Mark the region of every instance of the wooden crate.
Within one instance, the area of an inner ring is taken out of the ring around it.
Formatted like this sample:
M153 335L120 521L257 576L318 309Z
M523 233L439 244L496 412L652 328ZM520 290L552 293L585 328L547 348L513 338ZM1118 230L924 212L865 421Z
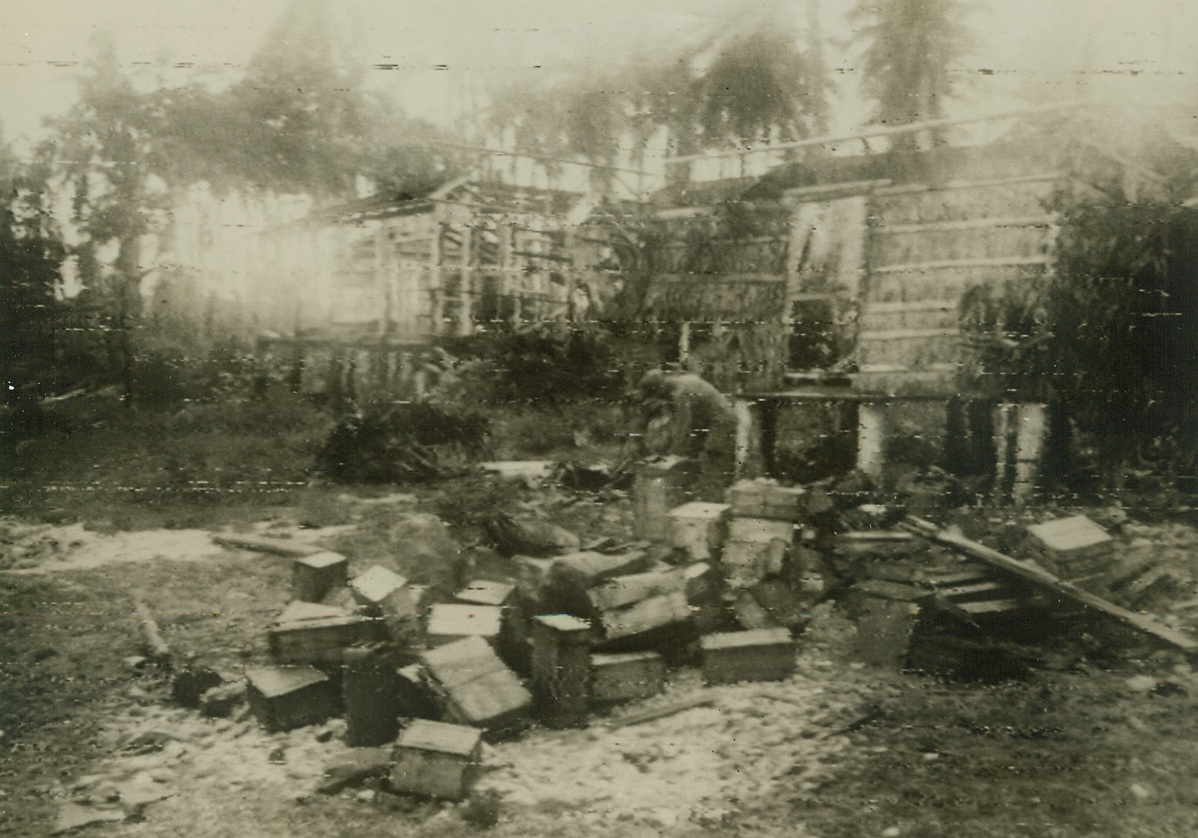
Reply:
M666 668L662 656L654 651L618 654L595 654L590 656L592 700L601 703L625 701L647 698L660 693L664 690Z
M429 797L460 800L466 797L478 777L481 758L481 731L471 727L426 720L413 720L400 734L393 752L393 764L390 777L391 787L400 792Z
M758 479L739 481L729 488L726 496L733 517L769 519L793 522L799 521L804 516L807 491L800 487L784 487L771 480Z
M506 607L514 604L516 597L516 586L512 584L487 580L474 580L455 594L455 599L461 603Z
M1113 553L1114 540L1104 529L1082 514L1068 518L1053 520L1027 528L1036 546L1045 554L1046 562L1054 573L1068 579L1072 579L1103 572L1108 569Z
M304 602L291 602L268 631L269 650L277 660L286 663L341 663L343 650L355 644L368 642L378 638L379 624L375 621L334 606L327 606Z
M444 645L469 637L481 637L493 646L498 648L503 626L503 609L498 606L457 604L436 604L430 608L426 633L427 641L430 646Z
M590 622L568 615L537 615L532 622L532 691L539 718L551 726L569 726L583 723L588 709L590 694L590 648L593 638L593 630Z
M728 521L730 517L730 507L726 504L691 502L672 509L668 514L671 520L672 546L685 551L690 560L704 560L718 556L727 535Z
M716 632L724 626L726 619L726 610L722 599L723 581L715 568L707 563L695 563L684 568L682 574L686 599L691 608L693 625L697 633L704 634Z
M366 747L377 746L392 742L399 731L399 717L402 711L400 687L396 656L379 643L369 646L353 647L345 651L342 684L342 688L346 725L346 744L352 747Z
M611 555L587 551L558 557L553 563L545 583L542 587L540 605L543 613L568 613L580 616L590 616L594 613L587 594L589 589L613 577L638 573L648 570L650 562L645 553L640 551Z
M625 607L648 598L685 590L687 581L684 569L679 568L666 571L655 571L616 577L608 580L602 584L589 590L587 596L596 611L603 612Z
M730 588L740 588L757 584L768 575L782 572L789 548L788 544L779 540L765 542L746 540L731 540L725 544L720 563Z
M343 555L325 551L294 559L293 564L292 594L294 599L307 602L320 602L330 591L347 585L348 571L348 559Z
M350 581L349 588L361 612L382 622L390 639L403 644L414 643L420 634L419 607L419 593L405 578L384 567L376 565Z
M636 475L632 491L632 498L634 514L634 534L639 539L645 539L661 543L669 543L672 536L672 526L669 511L690 499L697 474L697 463L693 460L676 457L662 457L642 463Z
M667 594L648 598L627 607L604 612L601 617L605 640L611 641L631 638L649 633L667 627L680 627L690 620L692 612L683 590L678 590Z
M788 630L780 628L708 635L701 639L704 680L711 684L753 681L784 680L795 673L795 645Z
M337 709L337 695L333 684L327 675L311 666L265 667L248 670L246 676L248 705L261 724L270 731L283 731L320 722L334 715Z
M418 614L417 605L407 579L382 566L375 565L352 580L349 585L355 601L370 615L384 617L415 618Z
M774 540L779 540L788 543L794 543L795 527L792 522L762 518L733 517L729 525L728 540L743 541L750 541L760 543L767 543Z
M422 658L432 688L443 704L447 718L454 722L488 728L502 728L519 722L528 713L532 698L519 679L503 662L487 642L478 636L457 641L425 652Z

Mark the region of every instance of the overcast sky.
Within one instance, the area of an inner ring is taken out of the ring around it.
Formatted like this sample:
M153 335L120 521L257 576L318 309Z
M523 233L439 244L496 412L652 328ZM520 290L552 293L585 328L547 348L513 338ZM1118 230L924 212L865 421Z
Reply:
M463 89L501 73L531 78L580 64L600 68L639 49L658 49L771 15L804 21L804 0L488 0L441 0L417 3L399 0L337 0L335 8L355 17L361 29L360 58L367 65L396 65L397 69L371 71L372 86L396 91L407 110L441 119L460 101ZM148 73L147 66L167 60L171 83L187 81L204 66L235 68L245 63L287 0L0 0L0 120L9 139L38 135L42 118L67 109L93 33L106 29L113 33L121 62L133 72ZM971 18L978 42L958 71L966 85L960 108L1005 107L1032 88L1044 98L1077 96L1095 85L1126 82L1137 90L1183 89L1186 70L1198 70L1198 2L1187 0L977 0L981 10ZM844 91L837 128L849 128L867 115L853 91L854 49L830 47L830 58ZM827 36L843 42L852 34L845 13L855 0L822 0Z

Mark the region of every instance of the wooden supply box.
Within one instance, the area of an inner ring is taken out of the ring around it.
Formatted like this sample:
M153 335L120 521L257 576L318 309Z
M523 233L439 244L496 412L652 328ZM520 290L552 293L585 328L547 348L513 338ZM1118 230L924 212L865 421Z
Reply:
M429 650L422 655L430 686L443 704L446 716L450 721L486 728L500 729L519 724L528 713L532 698L519 679L503 662L487 642L480 637L471 637Z
M805 512L807 491L800 487L782 487L773 481L763 480L741 480L728 489L726 497L733 517L770 519L793 522L800 520Z
M527 672L530 664L526 650L529 633L524 610L521 605L520 592L514 584L487 580L474 580L454 595L459 603L501 608L501 623L497 646L500 656L511 666L522 672Z
M556 614L534 616L532 623L532 689L538 716L550 726L562 727L579 724L585 720L590 698L590 647L594 635L590 622L568 615Z
M795 526L793 522L761 518L754 518L734 517L729 524L728 541L747 541L759 543L767 543L774 540L779 540L790 544L794 542L795 532Z
M337 710L337 695L334 685L327 675L312 667L297 666L293 667L266 667L249 670L246 674L248 705L255 716L268 731L283 731L318 723L334 715Z
M406 578L382 566L375 565L352 580L349 585L355 600L368 615L380 617L415 618L418 614L416 601Z
M672 524L668 512L691 498L698 471L697 463L693 460L676 457L663 457L647 461L640 466L635 477L632 493L634 513L634 533L637 538L668 544L672 537Z
M481 757L481 731L471 727L426 720L413 720L400 734L394 749L390 781L395 790L406 793L443 799L460 800L466 797L479 776Z
M672 509L669 513L671 521L672 546L685 551L690 560L704 560L718 556L727 536L730 507L726 504L691 502Z
M656 630L673 628L678 635L683 635L693 613L682 589L664 595L651 597L624 608L604 612L601 617L605 640L609 642L619 640L627 641L632 638L645 635ZM680 641L686 637L679 636Z
M740 588L756 584L770 574L781 573L790 545L780 540L776 539L769 542L732 540L725 544L720 562L730 588Z
M402 711L400 677L397 671L397 655L383 644L373 644L368 646L358 646L345 650L342 680L342 691L346 724L346 744L352 747L380 746L392 742L399 730L398 721Z
M1082 514L1067 518L1054 520L1027 527L1034 544L1041 551L1044 561L1055 574L1066 579L1075 579L1103 572L1109 569L1113 553L1114 540L1104 529Z
M704 680L710 684L733 683L741 681L766 681L787 679L795 673L795 645L788 630L779 628L708 635L701 639Z
M320 602L330 591L346 586L348 577L348 559L340 554L326 551L296 558L293 562L293 598L305 602Z
M651 697L664 691L666 665L660 654L653 652L618 654L595 654L590 657L592 699L598 703L626 701Z
M604 612L628 606L646 599L685 590L687 578L683 568L674 568L667 571L655 571L616 577L590 589L586 594L596 612Z
M469 637L478 637L484 639L495 648L498 648L503 625L503 609L497 606L458 604L436 604L430 608L426 631L427 641L430 646L440 646Z
M269 630L268 640L271 653L278 660L285 663L340 663L344 649L357 643L364 643L378 638L380 625L375 621L333 606L326 606L303 602L291 602Z

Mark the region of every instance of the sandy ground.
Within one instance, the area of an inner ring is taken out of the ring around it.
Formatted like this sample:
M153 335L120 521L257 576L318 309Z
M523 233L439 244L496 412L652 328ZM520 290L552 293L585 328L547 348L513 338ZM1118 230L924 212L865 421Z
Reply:
M10 573L41 574L95 569L112 565L160 560L202 561L226 554L228 549L213 542L211 531L195 529L162 529L135 531L100 532L90 529L83 522L64 525L26 524L12 519L0 519L0 537L3 547L0 553ZM255 528L255 533L291 540L303 545L317 545L322 541L353 529L352 525L314 529L264 522Z

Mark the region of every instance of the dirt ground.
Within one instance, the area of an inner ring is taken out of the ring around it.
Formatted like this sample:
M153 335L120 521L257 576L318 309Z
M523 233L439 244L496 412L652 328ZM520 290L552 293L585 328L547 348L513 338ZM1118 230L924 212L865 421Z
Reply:
M1023 678L987 685L865 667L850 654L856 627L833 603L822 603L799 639L798 672L788 682L705 687L692 667L673 668L666 695L613 711L615 716L686 697L705 696L710 704L648 723L611 730L601 713L577 731L532 730L514 741L488 746L480 789L499 802L494 836L570 834L604 835L929 836L1177 836L1198 834L1198 675L1181 653L1092 636L1087 655L1061 654ZM0 523L0 834L37 836L97 816L111 819L78 828L96 836L335 836L355 834L461 835L481 831L471 805L413 800L365 786L330 796L315 793L325 767L346 755L341 722L267 734L245 712L214 720L172 703L168 677L126 661L142 652L133 599L150 602L172 649L234 673L267 659L265 628L289 598L289 560L215 545L208 534L221 528L296 540L345 552L359 568L404 554L397 568L423 584L449 586L464 573L502 573L505 560L476 543L470 506L494 495L544 514L586 539L629 537L632 505L622 496L595 498L491 477L396 493L293 488L282 505L258 508L259 521L190 517L188 527L116 528L95 502L85 508L98 519L53 522L15 515ZM1152 521L1125 520L1118 529L1117 548L1127 562L1146 557L1175 569L1168 607L1157 615L1191 629L1189 581L1198 576L1198 530L1158 516Z

